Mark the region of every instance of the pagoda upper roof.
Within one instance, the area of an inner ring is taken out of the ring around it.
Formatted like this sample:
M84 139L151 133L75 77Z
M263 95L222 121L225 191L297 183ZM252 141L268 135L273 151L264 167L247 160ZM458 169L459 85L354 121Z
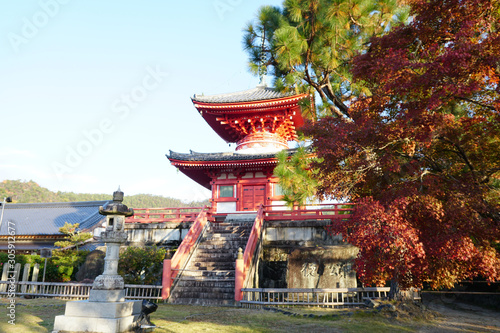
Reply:
M192 102L202 116L213 130L223 139L227 142L237 142L245 137L249 133L253 131L253 127L263 126L266 123L275 130L280 127L279 134L284 140L291 141L296 139L296 129L300 127L304 124L299 104L299 101L307 97L307 94L297 94L280 92L275 89L260 85L255 88L238 92L207 96L201 95L194 95ZM249 124L242 124L247 121Z
M210 103L230 103L247 102L267 100L284 98L285 97L293 96L295 94L288 92L279 92L275 89L264 86L258 86L255 88L238 92L229 93L213 95L208 96L195 94L192 100L197 102Z

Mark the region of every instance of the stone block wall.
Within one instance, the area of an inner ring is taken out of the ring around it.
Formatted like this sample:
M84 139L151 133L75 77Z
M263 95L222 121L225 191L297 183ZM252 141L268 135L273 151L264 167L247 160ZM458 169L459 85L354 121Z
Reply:
M128 224L125 225L125 232L128 234L127 245L137 244L148 245L158 244L167 247L175 247L179 245L182 240L187 234L192 223L175 223L167 222L165 223L154 223L142 224L138 223Z
M352 269L353 261L357 255L358 249L351 245L343 243L341 235L331 237L326 231L325 227L331 223L328 221L309 220L305 221L274 221L267 224L264 234L263 250L259 259L259 274L258 283L261 288L352 288L357 287L356 274Z

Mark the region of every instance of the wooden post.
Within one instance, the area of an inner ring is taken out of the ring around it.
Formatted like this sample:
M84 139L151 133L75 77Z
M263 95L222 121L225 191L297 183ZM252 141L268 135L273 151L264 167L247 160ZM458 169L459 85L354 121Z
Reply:
M29 278L29 276L31 265L28 263L27 262L24 266L22 280L22 282L28 282ZM21 293L26 293L27 285L22 285L21 289Z
M236 303L241 301L243 297L243 292L240 290L243 288L244 282L244 267L243 252L241 248L239 248L238 251L238 256L236 260L235 267L235 299Z
M8 269L8 262L5 262L3 266L3 270L2 274L1 281L7 281ZM0 285L0 292L5 292L7 288L7 284L4 284Z
M32 282L36 282L38 281L39 269L39 265L40 267L39 263L36 263L34 266L32 278Z
M163 262L162 286L162 291L161 295L163 300L165 300L169 298L170 294L170 289L172 284L171 275L171 259L165 259Z

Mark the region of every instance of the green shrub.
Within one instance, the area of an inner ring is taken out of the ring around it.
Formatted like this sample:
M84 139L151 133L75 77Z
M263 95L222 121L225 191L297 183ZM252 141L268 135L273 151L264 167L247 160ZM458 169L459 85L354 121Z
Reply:
M129 247L124 251L120 255L118 270L118 274L122 275L126 284L141 284L150 285L157 284L161 281L163 260L165 256L166 250L155 246L151 247Z
M63 251L59 250L55 250L51 259L51 263L56 266L55 278L56 278L61 282L67 282L75 280L75 276L79 268L85 261L86 256L89 254L89 251L65 250Z
M82 251L69 250L65 251L53 251L53 257L47 260L47 266L45 274L45 282L67 282L73 280L76 273L88 254L88 251ZM43 277L43 272L45 264L45 258L42 258L38 255L17 254L15 257L15 262L21 264L23 270L25 264L29 263L31 268L37 263L39 264L39 273L37 281L42 283ZM8 260L8 253L0 253L0 272L4 265Z

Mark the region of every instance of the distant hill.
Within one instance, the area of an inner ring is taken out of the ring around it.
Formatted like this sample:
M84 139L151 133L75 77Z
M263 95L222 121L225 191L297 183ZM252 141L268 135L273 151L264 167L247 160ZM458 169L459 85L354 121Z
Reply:
M18 180L5 180L0 183L0 201L5 197L12 197L14 203L31 203L54 202L87 201L112 200L112 194L91 194L67 192L53 192L40 186L35 181L29 181L25 182ZM183 202L179 199L170 198L157 195L143 194L125 196L124 204L132 208L176 207L200 207L209 204L208 200L200 202L193 202L187 203Z

